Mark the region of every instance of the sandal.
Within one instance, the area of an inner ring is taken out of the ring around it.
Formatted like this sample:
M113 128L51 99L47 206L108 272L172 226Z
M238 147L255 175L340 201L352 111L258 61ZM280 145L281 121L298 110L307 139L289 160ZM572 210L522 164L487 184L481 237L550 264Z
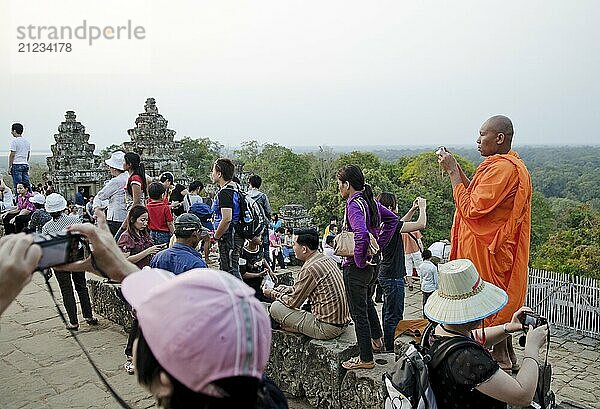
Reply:
M383 352L384 348L383 341L380 339L371 339L371 344L373 352L378 353Z
M341 364L343 368L348 370L365 369L372 369L375 367L375 363L373 361L369 362L364 362L359 359L361 358L357 356L349 359Z
M87 324L93 326L98 325L99 323L98 319L94 317L86 319Z
M64 327L68 330L73 331L77 331L79 328L79 324L69 324Z

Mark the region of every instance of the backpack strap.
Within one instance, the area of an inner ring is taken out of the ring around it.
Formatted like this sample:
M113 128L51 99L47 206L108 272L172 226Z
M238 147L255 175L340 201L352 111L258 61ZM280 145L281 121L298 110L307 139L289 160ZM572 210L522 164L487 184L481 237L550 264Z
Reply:
M449 355L458 350L467 347L467 346L478 345L475 341L464 337L451 337L451 338L444 340L436 347L434 352L431 357L430 365L432 369L438 367Z

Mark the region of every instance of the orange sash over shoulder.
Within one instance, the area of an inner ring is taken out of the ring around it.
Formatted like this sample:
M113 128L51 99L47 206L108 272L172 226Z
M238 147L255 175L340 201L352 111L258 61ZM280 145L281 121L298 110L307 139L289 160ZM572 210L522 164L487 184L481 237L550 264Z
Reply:
M496 325L510 321L513 313L524 304L527 287L531 218L531 201L532 189L530 176L526 167L516 152L512 151L506 154L499 154L486 158L479 166L467 189L461 184L456 186L453 191L456 208L451 236L452 244L450 259L465 258L471 260L484 280L488 281L508 292L508 304L498 313L485 320L487 325Z

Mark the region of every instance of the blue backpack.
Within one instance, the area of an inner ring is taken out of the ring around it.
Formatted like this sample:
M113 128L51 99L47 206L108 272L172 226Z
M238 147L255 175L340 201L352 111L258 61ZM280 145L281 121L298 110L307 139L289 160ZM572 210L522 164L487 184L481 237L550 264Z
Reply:
M210 220L213 214L212 208L208 205L204 203L200 202L195 202L197 203L193 203L188 212L197 216L202 222L206 222Z

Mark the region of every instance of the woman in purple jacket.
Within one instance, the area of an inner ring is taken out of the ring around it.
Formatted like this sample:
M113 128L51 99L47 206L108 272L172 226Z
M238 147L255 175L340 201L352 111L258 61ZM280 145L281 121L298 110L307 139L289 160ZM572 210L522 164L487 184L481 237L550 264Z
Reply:
M374 199L371 187L365 183L364 176L360 168L354 165L346 165L338 171L337 176L339 190L342 198L346 199L346 228L354 233L355 246L354 251L354 257L346 257L342 263L344 282L351 315L355 325L355 330L361 356L351 358L341 364L346 369L374 369L373 352L380 352L384 349L380 321L372 298L377 278L375 270L375 260L368 254L369 240L369 232L376 237L381 249L388 243L398 224L398 217L388 209L382 206Z

